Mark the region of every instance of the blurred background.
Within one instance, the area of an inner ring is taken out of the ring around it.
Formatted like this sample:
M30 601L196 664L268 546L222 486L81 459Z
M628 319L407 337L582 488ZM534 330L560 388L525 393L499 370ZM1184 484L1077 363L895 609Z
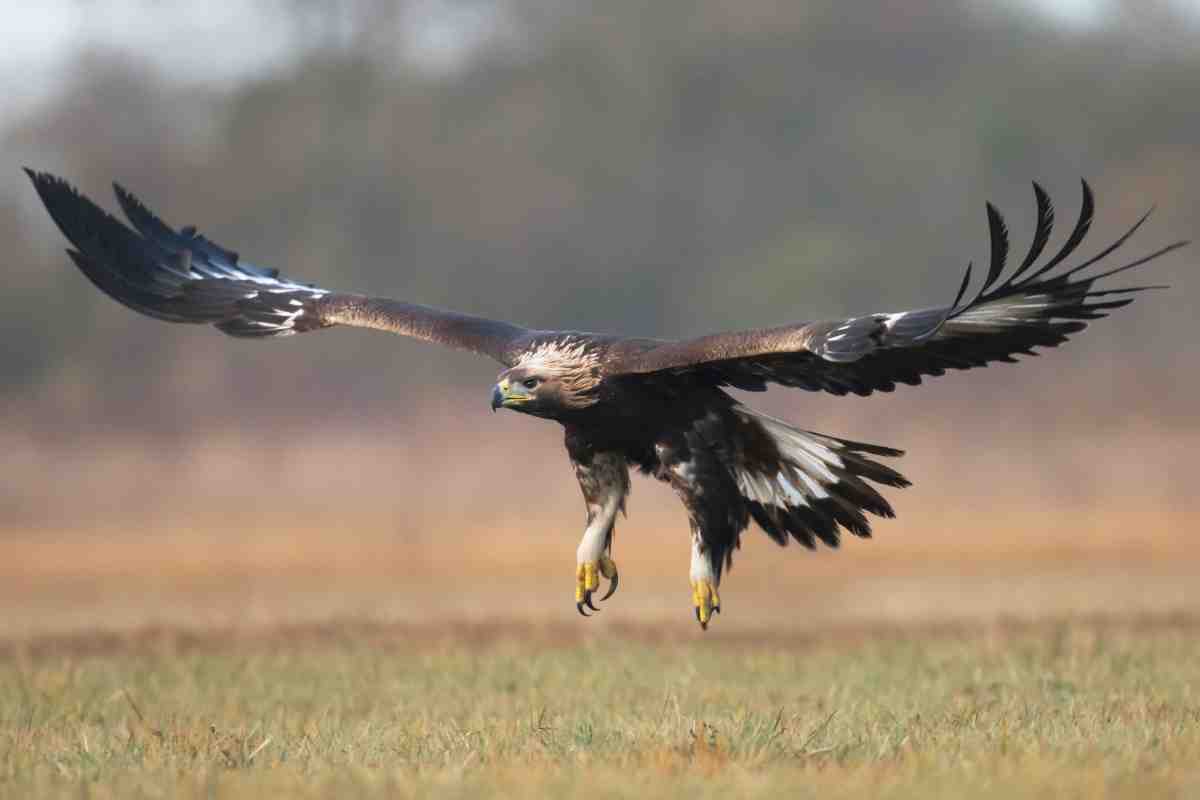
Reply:
M1035 178L1050 191L1065 229L1078 212L1080 176L1095 186L1099 212L1083 254L1096 253L1153 203L1159 210L1125 252L1131 257L1200 231L1200 4L1181 0L907 0L903 2L380 0L340 5L306 0L218 3L58 0L8 9L0 39L1 236L6 248L0 330L0 635L161 625L244 625L326 619L571 620L574 556L584 512L556 425L486 410L496 364L373 332L339 330L258 343L139 317L97 293L66 260L63 242L18 167L61 173L111 209L110 181L119 179L174 225L190 224L250 260L326 286L402 298L530 324L662 337L948 303L968 260L987 261L986 200L1005 210L1017 252L1030 241ZM1200 543L1191 477L1200 436L1195 404L1197 251L1192 247L1147 267L1140 282L1172 283L1040 359L947 377L888 395L846 400L779 388L746 402L816 431L901 447L913 489L888 492L900 515L836 553L781 550L751 529L725 584L720 628L1200 612ZM616 539L623 588L589 627L646 621L690 626L686 516L669 490L639 479Z

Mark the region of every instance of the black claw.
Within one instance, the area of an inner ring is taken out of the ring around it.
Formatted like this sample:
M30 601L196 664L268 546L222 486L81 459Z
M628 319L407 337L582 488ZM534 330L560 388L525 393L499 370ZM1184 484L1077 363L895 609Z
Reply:
M718 605L714 605L712 610L714 615L715 614L719 614L722 608Z
M590 617L591 615L584 611L584 603L581 601L576 604L578 612L585 617Z
M594 606L592 602L592 592L588 591L585 596L584 603L588 608L595 612L601 610Z
M618 587L619 581L619 573L614 573L614 574L610 582L609 588L604 596L600 598L602 602L610 598L614 594Z

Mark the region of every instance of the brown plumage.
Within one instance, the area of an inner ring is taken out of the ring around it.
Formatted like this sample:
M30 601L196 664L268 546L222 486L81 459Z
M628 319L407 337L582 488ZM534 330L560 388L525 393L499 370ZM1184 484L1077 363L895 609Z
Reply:
M243 337L285 336L339 325L377 329L486 355L506 366L493 390L492 405L558 421L564 426L568 451L585 497L588 523L577 554L576 606L591 609L600 576L617 582L611 551L616 514L624 510L630 465L671 485L687 508L692 530L691 575L695 613L703 626L720 608L718 583L751 519L778 543L838 546L842 530L864 538L872 532L866 513L890 518L893 509L872 484L901 487L909 481L877 459L900 456L901 451L805 431L748 409L725 392L724 386L759 392L771 383L836 394L884 392L956 369L969 369L1055 346L1152 286L1100 287L1096 281L1139 266L1186 244L1177 241L1138 259L1098 273L1083 272L1124 244L1147 217L1094 257L1063 269L1090 229L1094 202L1086 182L1078 221L1055 254L1041 261L1055 219L1048 195L1034 183L1038 217L1032 244L1021 263L1005 276L1010 237L999 212L987 205L992 257L979 290L969 295L970 266L951 305L733 332L677 341L529 329L513 324L395 300L325 290L249 264L188 228L176 232L119 185L115 190L132 230L52 175L27 171L46 207L71 244L70 258L98 288L134 310L167 321L211 324L229 335Z

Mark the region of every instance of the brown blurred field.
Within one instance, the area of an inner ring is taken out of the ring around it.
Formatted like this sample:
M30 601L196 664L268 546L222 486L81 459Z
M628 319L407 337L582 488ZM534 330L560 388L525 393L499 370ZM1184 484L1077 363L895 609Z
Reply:
M9 639L52 633L134 630L146 626L201 628L279 626L341 619L414 623L505 621L588 626L660 623L687 629L686 518L671 493L647 478L636 481L628 518L619 527L615 552L622 569L622 589L595 621L578 619L571 601L574 549L582 523L581 503L552 426L464 407L414 411L425 433L411 428L393 437L334 427L224 432L173 438L92 435L67 442L41 442L9 432L4 443L10 515L0 535L0 634ZM1136 427L1100 436L1069 430L1043 437L992 437L976 432L961 442L945 431L901 430L884 440L912 449L899 463L916 486L891 493L900 516L878 521L874 540L848 540L840 551L778 548L752 527L725 583L726 610L716 627L733 631L815 630L862 624L1061 619L1076 615L1200 614L1200 546L1196 515L1184 484L1200 436ZM847 415L813 427L867 438ZM519 452L521 469L508 468Z

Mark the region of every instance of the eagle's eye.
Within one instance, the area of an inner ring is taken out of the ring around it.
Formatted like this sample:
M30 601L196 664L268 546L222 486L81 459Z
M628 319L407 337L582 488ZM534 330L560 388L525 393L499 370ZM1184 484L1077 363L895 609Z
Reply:
M536 388L540 382L540 379L532 377L526 379L522 382L524 386L528 389L532 390Z

